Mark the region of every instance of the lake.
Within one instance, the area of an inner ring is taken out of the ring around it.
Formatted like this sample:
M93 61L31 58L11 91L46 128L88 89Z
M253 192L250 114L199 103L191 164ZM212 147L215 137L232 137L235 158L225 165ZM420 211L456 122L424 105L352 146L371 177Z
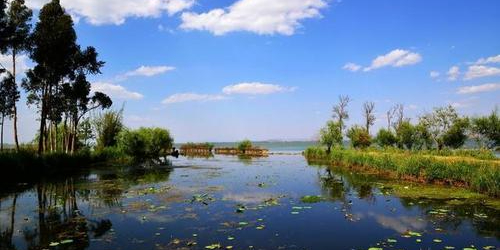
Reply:
M217 156L210 158L185 158L172 159L172 168L142 169L98 169L68 178L44 181L32 187L20 185L18 193L4 192L0 201L0 228L2 249L243 249L484 249L500 249L500 212L482 204L464 204L455 199L444 200L401 198L391 192L389 184L375 177L319 166L309 165L302 155L272 155L267 158L248 159L228 156ZM416 187L408 184L408 189Z

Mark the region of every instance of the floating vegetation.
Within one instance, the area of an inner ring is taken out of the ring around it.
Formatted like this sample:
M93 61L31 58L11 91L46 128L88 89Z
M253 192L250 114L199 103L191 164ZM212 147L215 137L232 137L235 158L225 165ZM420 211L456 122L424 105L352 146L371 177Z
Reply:
M215 244L213 244L205 246L205 249L220 249L222 247L221 244L217 243Z
M191 198L191 203L193 203L197 202L201 203L205 205L208 205L210 201L211 202L215 201L215 198L206 193L204 194L199 194L193 195L192 200Z
M301 198L301 202L306 203L317 203L322 201L325 200L322 196L316 195L317 196L311 195L307 195L302 197Z

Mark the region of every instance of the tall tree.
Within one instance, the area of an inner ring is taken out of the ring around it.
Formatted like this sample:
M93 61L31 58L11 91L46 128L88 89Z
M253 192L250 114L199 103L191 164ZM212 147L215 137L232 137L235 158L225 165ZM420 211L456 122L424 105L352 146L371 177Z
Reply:
M499 111L497 108L488 116L479 117L472 119L472 132L478 143L481 148L484 144L488 148L493 149L496 147L500 147L500 120Z
M15 82L14 78L11 73L7 73L7 77L6 77L0 81L0 119L1 124L0 131L0 150L3 150L4 146L4 128L5 118L10 118L14 115L15 104L19 99L19 91L17 90L17 86Z
M78 49L76 43L76 35L71 18L60 5L59 0L53 0L41 9L39 15L39 20L36 25L32 37L32 49L30 54L31 58L37 65L31 70L27 71L27 77L23 82L23 86L29 94L28 99L28 103L37 105L39 110L40 118L38 145L38 152L41 153L47 148L44 145L47 138L47 120L54 122L59 114L53 113L55 104L61 99L61 86L66 78L73 73L74 65L73 61Z
M348 118L349 120L349 114L347 110L348 105L351 100L349 96L341 96L343 95L339 96L339 103L333 107L333 118L336 119L339 125L341 132L345 126L345 122Z
M7 23L6 16L7 0L0 0L0 52L5 52L3 51L5 48L6 29ZM0 73L1 73L5 70L1 64L0 67Z
M445 145L443 138L451 127L459 117L454 107L450 105L446 107L435 108L433 113L426 114L420 118L420 122L423 126L427 127L435 144L437 145L440 151Z
M331 151L332 146L336 144L342 145L342 135L340 132L340 125L336 122L332 121L328 121L325 127L320 130L320 142L327 147L327 153L329 154Z
M396 107L392 107L386 112L387 124L387 129L389 132L391 128L393 123L392 122L397 110Z
M375 103L373 102L365 102L363 106L363 114L365 118L365 126L366 130L368 133L369 135L370 128L374 123L376 119L374 112L375 110Z
M16 78L17 74L16 69L16 59L18 54L28 51L30 46L29 39L31 28L32 11L26 6L24 0L13 0L10 4L6 17L6 31L6 39L5 48L7 52L11 54L12 58L12 69L10 73L13 77L15 87L17 88L17 83ZM13 117L14 139L17 151L19 149L19 144L17 128L17 108L14 101L13 112Z

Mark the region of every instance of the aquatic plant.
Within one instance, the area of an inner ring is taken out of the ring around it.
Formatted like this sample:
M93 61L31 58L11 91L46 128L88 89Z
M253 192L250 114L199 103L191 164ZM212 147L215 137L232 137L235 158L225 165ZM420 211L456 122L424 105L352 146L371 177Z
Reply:
M356 166L372 168L381 171L385 171L392 172L399 178L431 183L441 183L450 185L465 186L482 193L497 197L500 196L500 161L496 160L483 160L470 157L447 157L431 155L427 155L421 152L398 151L390 152L375 150L344 150L338 149L334 150L328 155L323 148L313 147L305 150L305 155L308 160L318 160L337 165L348 166Z

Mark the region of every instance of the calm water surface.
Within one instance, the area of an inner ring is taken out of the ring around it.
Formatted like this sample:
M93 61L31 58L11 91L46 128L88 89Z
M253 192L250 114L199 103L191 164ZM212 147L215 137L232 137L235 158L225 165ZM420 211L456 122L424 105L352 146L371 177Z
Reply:
M210 249L417 249L497 249L500 245L500 216L498 211L484 206L460 205L445 201L401 199L392 195L380 181L361 175L331 171L324 167L310 166L301 155L273 155L268 158L254 159L241 159L237 157L219 156L212 158L181 158L172 160L173 168L146 170L96 170L81 176L39 184L21 193L4 194L0 201L0 230L2 249ZM303 203L300 199L305 196L321 196L318 203Z

